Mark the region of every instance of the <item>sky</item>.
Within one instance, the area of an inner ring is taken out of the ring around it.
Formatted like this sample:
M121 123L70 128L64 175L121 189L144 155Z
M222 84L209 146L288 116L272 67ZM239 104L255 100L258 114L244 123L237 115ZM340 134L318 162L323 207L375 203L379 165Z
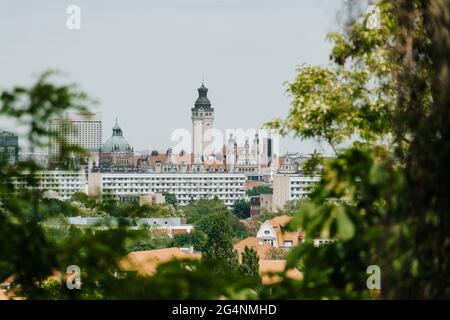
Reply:
M64 72L68 81L77 83L100 103L91 110L103 113L103 142L109 137L116 118L126 138L135 150L165 150L174 144L170 137L173 131L180 128L191 131L191 109L198 95L197 90L203 79L209 89L208 96L215 110L214 127L224 132L228 129L240 128L245 130L258 127L272 118L286 116L291 104L285 83L294 79L296 67L304 64L325 66L329 63L330 43L326 41L327 33L341 29L339 13L343 6L343 0L187 0L144 1L42 0L38 1L2 0L0 4L0 91L16 85L30 85L37 73L50 68L55 68ZM321 147L315 142L284 138L280 142L280 152L293 151L307 153ZM66 10L69 5L77 5L81 10L81 30L69 30L66 26L67 15ZM1 128L8 129L9 124L0 119Z

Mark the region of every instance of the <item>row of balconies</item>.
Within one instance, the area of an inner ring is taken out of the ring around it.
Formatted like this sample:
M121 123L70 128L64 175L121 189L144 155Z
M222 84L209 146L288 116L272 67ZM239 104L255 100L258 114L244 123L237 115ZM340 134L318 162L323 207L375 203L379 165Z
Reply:
M148 183L137 183L139 184L125 183L121 184L115 183L105 183L102 185L107 186L117 186L144 187L150 185L158 187L212 187L224 187L231 186L229 187L238 186L244 186L244 183L222 183L214 184L206 183L202 183L201 186L197 186L200 184L189 183L191 184L186 184L174 183L170 184Z

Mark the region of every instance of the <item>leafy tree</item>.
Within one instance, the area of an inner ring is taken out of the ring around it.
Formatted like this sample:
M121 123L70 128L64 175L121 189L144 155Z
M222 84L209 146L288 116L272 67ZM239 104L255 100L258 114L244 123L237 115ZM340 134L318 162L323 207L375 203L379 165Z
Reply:
M273 191L272 187L265 185L260 185L262 186L257 186L249 190L246 190L247 197L248 196L257 196L263 194L272 194L273 192Z
M81 192L77 192L73 194L70 200L70 202L79 202L85 206L83 207L90 208L95 208L97 205L97 199L94 198L89 196L85 193Z
M242 259L241 264L239 267L240 270L245 277L254 278L258 278L259 276L259 257L256 251L255 250L251 248L246 246L244 249L244 252L242 252Z
M166 192L164 192L162 193L165 198L166 203L170 204L175 207L177 206L178 202L176 198L176 195L172 193Z
M237 199L239 200L236 200L234 205L233 208L233 213L240 219L245 219L249 217L250 217L250 202L242 199Z
M203 232L199 231L192 231L194 232L187 233L183 233L174 235L170 244L171 247L188 247L193 246L195 251L201 251L201 250L206 244L207 237Z
M166 248L171 246L171 239L168 235L158 230L149 229L151 230L143 230L135 231L135 237L127 240L125 244L125 248L127 252L149 250Z
M203 217L220 212L228 212L228 209L225 204L221 200L217 199L207 199L203 198L193 202L193 203L182 208L188 223L195 223L203 218Z
M306 236L305 243L290 251L287 268L295 266L300 262L304 267L304 279L295 289L284 284L272 291L273 297L290 297L294 295L309 298L362 298L373 297L365 285L367 266L374 264L382 268L383 286L376 297L389 298L449 298L450 282L443 274L450 274L448 230L449 199L443 190L448 190L448 171L444 166L450 159L449 137L448 76L450 43L448 39L450 2L446 0L437 2L381 0L377 2L379 17L377 27L370 24L372 13L368 13L351 23L344 34L334 33L329 36L334 43L331 57L334 63L332 67L300 66L296 80L287 87L293 98L293 106L286 120L277 119L268 124L283 133L292 132L301 139L314 137L328 142L335 151L337 158L323 160L322 180L311 196L311 201L302 207L291 223L291 228L304 228ZM339 240L316 250L311 241L317 236ZM354 141L349 147L338 149L339 144L348 141Z
M203 218L197 225L196 229L204 233L207 237L205 244L204 244L201 249L204 259L218 260L225 261L230 267L235 268L238 266L237 253L233 247L232 228L226 213L220 212Z
M117 258L124 255L123 242L129 234L121 227L107 232L99 231L93 234L89 231L75 232L69 227L67 239L57 237L58 241L50 234L46 233L45 228L54 228L50 226L41 225L39 221L54 216L59 210L64 216L73 214L76 209L61 202L43 198L42 192L35 188L21 188L18 193L15 182L20 181L36 188L38 180L34 172L41 169L33 161L23 161L14 166L4 166L0 164L0 240L3 244L0 248L0 257L1 275L14 274L16 279L14 288L21 297L46 299L48 292L40 286L46 278L56 270L65 270L68 265L77 264L82 266L85 276L83 294L65 291L63 296L72 298L89 297L98 287L98 283L114 279L110 271ZM85 112L92 100L74 85L54 85L51 80L56 74L52 72L44 72L30 88L18 87L0 93L0 116L16 121L27 130L25 137L31 149L46 146L49 137L54 135L47 126L49 120L55 117L62 117L64 113L70 110ZM60 168L64 168L63 159L78 154L83 155L83 149L66 144L65 137L53 136L62 145L60 163ZM70 207L71 213L67 212Z

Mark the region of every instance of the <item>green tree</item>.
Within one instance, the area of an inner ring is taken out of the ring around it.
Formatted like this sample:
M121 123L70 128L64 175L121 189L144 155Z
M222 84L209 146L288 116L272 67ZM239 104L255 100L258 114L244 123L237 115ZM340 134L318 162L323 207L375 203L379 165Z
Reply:
M184 213L188 223L194 223L201 220L203 217L220 212L228 212L228 209L225 204L221 200L217 199L209 199L203 198L193 202L192 204L183 207L182 210Z
M239 267L240 270L245 277L254 278L258 278L259 276L259 257L257 253L254 249L251 248L246 246L244 249L244 252L242 252L242 258L241 263Z
M170 204L175 207L177 206L178 202L175 194L167 192L163 192L162 194L165 198L166 203Z
M125 246L127 252L149 250L166 248L171 246L172 239L166 234L159 230L155 230L151 229L149 230L143 230L135 231L135 238L127 239Z
M194 232L187 233L183 233L174 235L170 244L171 247L188 247L193 246L195 251L201 251L201 250L206 244L207 237L203 232L199 231L192 231Z
M249 217L250 217L250 202L242 199L239 199L235 201L233 208L233 213L240 219L245 219Z
M442 274L450 274L448 255L450 243L443 239L449 239L448 222L450 203L446 193L449 179L445 165L450 159L449 136L448 77L450 45L448 32L449 26L450 2L446 0L434 2L418 1L395 1L380 0L376 5L379 11L379 23L375 27L369 23L372 13L368 13L351 23L345 33L332 33L329 38L335 43L331 55L334 64L330 67L302 66L298 69L296 80L288 85L288 90L293 96L293 105L286 120L276 119L268 124L283 133L292 132L301 139L318 138L329 143L336 153L336 159L323 159L322 180L311 196L311 201L303 206L290 224L292 229L302 228L306 233L305 243L290 251L287 267L295 267L300 261L304 268L304 279L296 289L280 286L272 292L274 297L298 296L305 298L366 298L372 296L364 283L367 279L366 268L375 263L383 271L383 286L377 297L388 298L449 298L450 280ZM311 242L315 236L338 239L336 243L316 249ZM348 147L338 148L343 142L354 141ZM446 243L437 248L436 243Z
M207 216L197 223L196 229L204 233L207 237L205 244L201 247L202 255L206 259L225 261L227 265L233 268L237 268L238 264L237 255L237 251L233 248L232 227L226 213L221 212Z
M271 194L273 193L273 189L269 186L265 185L260 185L262 186L257 186L249 190L246 190L247 197L248 196L257 196L263 194Z
M71 202L76 201L74 202L79 202L85 206L87 208L95 208L97 205L97 199L94 198L89 196L85 193L81 192L77 192L73 194L70 200Z

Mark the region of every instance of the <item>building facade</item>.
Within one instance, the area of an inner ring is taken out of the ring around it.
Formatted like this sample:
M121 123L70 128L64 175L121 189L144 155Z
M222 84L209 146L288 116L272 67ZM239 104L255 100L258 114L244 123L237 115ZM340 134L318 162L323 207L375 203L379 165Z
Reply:
M18 136L12 133L4 131L0 131L0 161L3 163L13 165L18 161L18 153L19 149L18 140Z
M261 225L256 237L261 241L268 243L274 247L279 248L285 249L287 250L303 242L304 236L304 232L300 230L294 232L286 230L287 224L291 221L292 217L285 215L277 216L270 220L267 220Z
M311 192L314 185L320 181L320 176L304 176L300 174L276 174L273 178L273 200L272 206L273 210L281 209L288 201L298 200L307 197Z
M88 176L88 194L94 196L100 196L103 198L111 198L120 200L132 196L138 197L144 195L167 192L175 194L177 200L180 205L185 205L189 204L193 201L205 198L212 198L216 197L223 201L229 207L233 206L235 201L245 197L245 174L215 173L111 173L91 172Z
M193 163L196 164L203 163L204 157L212 153L212 130L214 119L214 108L211 108L211 103L207 96L208 89L202 84L198 91L199 96L195 102L194 108L191 109L192 117L191 115L193 129L192 136L192 143Z
M99 151L99 160L98 167L95 163L92 167L92 171L111 172L132 172L137 170L137 167L134 163L134 153L133 149L123 135L123 132L116 119L116 122L112 129L112 135L101 147Z
M153 194L141 195L139 198L139 204L140 206L147 205L153 205L164 204L165 202L165 196L161 193L157 193Z
M16 189L20 192L21 188L33 188L42 191L46 197L64 200L70 199L75 193L79 192L86 193L87 189L87 183L85 171L70 171L52 170L50 171L39 171L34 173L38 183L34 186L27 185L25 181L20 179L16 180Z
M250 215L252 218L258 216L264 212L265 212L269 213L274 211L273 208L273 195L271 194L260 194L262 195L255 196L251 196L250 199Z
M61 119L52 119L50 122L50 132L52 133L50 139L49 153L50 161L54 162L59 159L61 152L60 138L64 138L65 142L71 145L76 145L90 152L98 152L102 143L102 120L101 113L87 113L73 112L71 113L66 113L65 117Z

